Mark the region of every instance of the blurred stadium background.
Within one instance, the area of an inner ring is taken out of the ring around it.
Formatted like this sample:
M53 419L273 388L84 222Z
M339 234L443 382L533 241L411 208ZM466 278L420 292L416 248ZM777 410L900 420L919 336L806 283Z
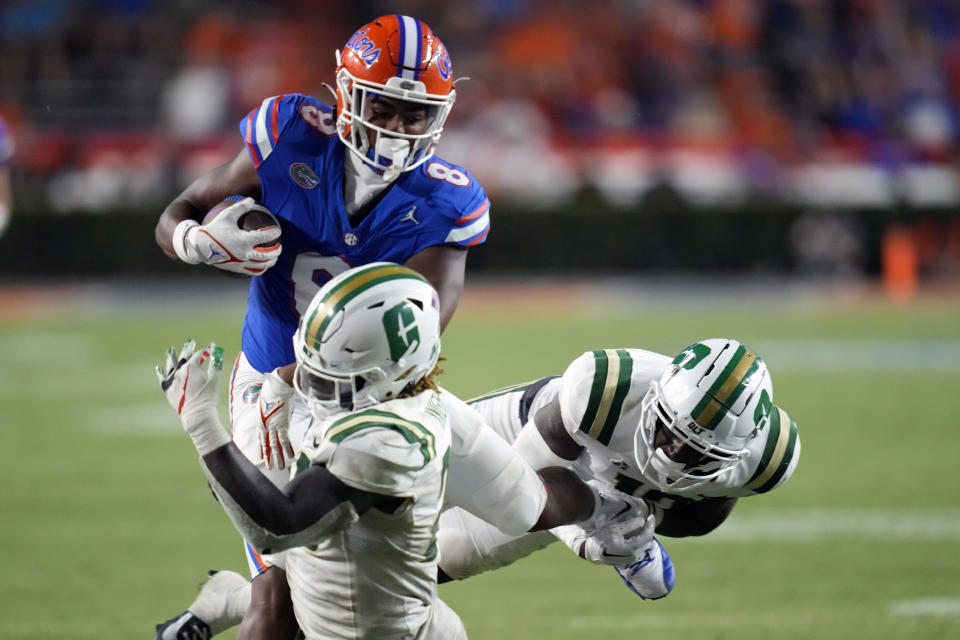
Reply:
M774 494L745 501L714 537L668 543L678 566L678 589L663 602L639 602L609 573L551 549L502 571L440 589L462 615L473 638L625 638L647 633L679 638L960 638L960 447L956 435L960 373L960 2L949 0L632 0L316 1L6 0L0 4L0 111L16 145L8 165L14 192L13 217L0 242L0 392L5 463L0 466L0 545L8 552L0 582L0 638L149 638L153 624L182 609L206 568L243 568L236 536L207 493L188 442L168 416L151 371L165 347L189 337L218 340L235 353L245 297L243 283L166 260L153 242L153 226L164 204L198 175L239 150L238 121L265 97L296 90L326 98L321 82L332 82L333 54L359 25L382 13L405 12L426 20L446 43L462 83L439 153L475 173L493 201L493 234L470 254L464 302L445 339L448 387L464 396L555 372L585 349L636 345L673 354L698 337L729 334L754 346L770 365L778 399L798 421L805 448L797 476Z

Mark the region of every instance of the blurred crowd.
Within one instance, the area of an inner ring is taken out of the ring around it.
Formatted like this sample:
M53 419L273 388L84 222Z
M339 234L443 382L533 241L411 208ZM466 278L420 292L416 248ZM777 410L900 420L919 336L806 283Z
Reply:
M615 206L629 207L665 187L690 203L730 204L757 197L777 198L812 206L886 206L905 200L928 207L960 204L956 167L960 118L960 2L953 0L459 0L336 1L306 0L195 2L188 0L8 0L0 5L0 110L18 141L12 166L20 203L64 211L147 207L177 192L198 173L228 159L241 148L237 122L266 96L297 91L333 101L322 83L333 83L334 55L358 26L383 13L404 12L426 20L451 51L455 75L470 78L457 83L458 99L441 142L440 156L468 167L495 196L510 198L534 210L566 204L584 189L594 189Z

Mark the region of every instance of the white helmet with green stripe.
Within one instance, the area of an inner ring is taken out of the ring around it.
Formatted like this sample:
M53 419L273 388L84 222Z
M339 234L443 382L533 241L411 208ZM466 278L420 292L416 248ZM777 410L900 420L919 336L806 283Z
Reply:
M735 465L748 454L749 445L768 421L772 408L772 384L766 365L751 349L733 339L706 339L691 345L675 357L658 381L653 383L643 399L640 424L635 437L634 447L637 464L646 479L663 491L678 491L697 487L715 478Z
M293 341L298 368L294 380L295 389L306 401L315 415L328 415L336 411L358 409L395 398L431 372L436 364L440 350L439 302L436 290L417 272L401 265L381 261L346 271L331 280L319 290L302 316Z

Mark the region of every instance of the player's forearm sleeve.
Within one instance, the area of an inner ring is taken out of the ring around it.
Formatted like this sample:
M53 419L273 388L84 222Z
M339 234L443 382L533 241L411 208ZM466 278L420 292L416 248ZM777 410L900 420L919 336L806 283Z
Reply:
M314 490L297 491L297 483L291 483L289 494L279 490L251 463L246 459L236 446L231 443L214 450L201 458L202 466L212 489L226 513L242 536L260 553L269 553L316 543L318 539L346 526L357 519L357 513L351 502L333 484L327 492L320 483L315 483ZM331 478L324 469L316 468L315 475L325 474Z
M508 535L518 535L527 531L538 521L547 499L546 490L533 468L514 449L487 426L483 425L478 427L471 441L464 443L463 449L453 452L447 484L446 502L466 509L476 516L492 524Z

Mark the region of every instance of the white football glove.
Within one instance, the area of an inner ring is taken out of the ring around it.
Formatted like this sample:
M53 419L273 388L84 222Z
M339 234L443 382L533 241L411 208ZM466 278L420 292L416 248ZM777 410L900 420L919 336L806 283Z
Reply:
M293 456L293 450L288 438L289 418L289 401L294 391L293 387L287 384L275 370L266 376L262 384L259 400L260 428L259 432L260 454L268 469L284 469Z
M217 411L220 377L223 361L223 349L212 342L197 352L194 340L187 340L178 356L172 347L166 350L164 364L156 367L156 373L167 399L179 416L183 428L193 441L201 456L229 442L230 438L221 425Z
M279 227L257 230L245 230L240 227L238 221L243 214L256 209L267 211L249 196L222 210L211 222L202 225L193 220L183 220L175 229L172 241L174 249L180 259L189 264L204 263L223 270L248 275L258 275L275 264L281 253L282 247L280 243L268 248L255 246L277 240L282 235Z
M593 516L584 522L552 529L553 533L578 555L595 564L624 565L633 562L637 552L647 547L653 539L656 522L656 518L645 501L606 486L596 480L591 480L586 482L597 493L598 505Z

